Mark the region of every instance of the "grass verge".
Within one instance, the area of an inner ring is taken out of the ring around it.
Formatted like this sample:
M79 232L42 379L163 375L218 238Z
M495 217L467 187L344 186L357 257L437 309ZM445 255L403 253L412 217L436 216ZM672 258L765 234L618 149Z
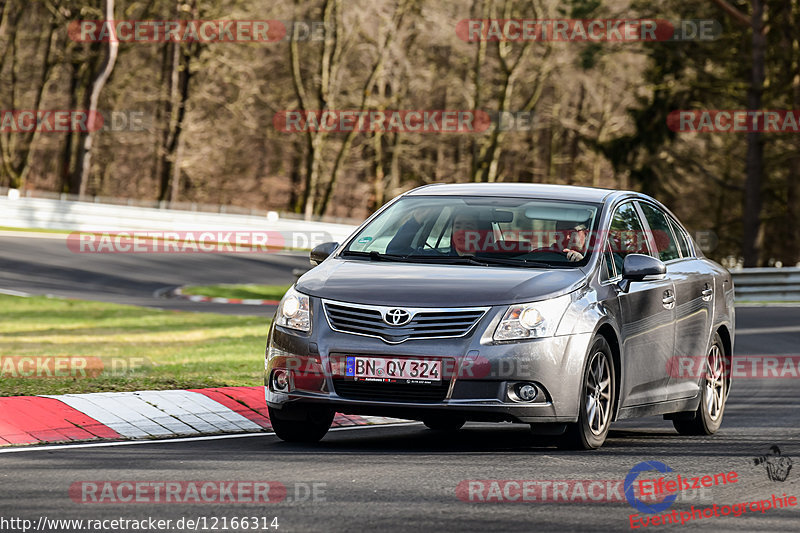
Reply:
M0 396L156 389L174 389L228 386L253 386L262 384L263 360L269 318L167 311L97 302L40 297L26 298L0 295ZM33 365L54 366L52 359L71 358L78 362L59 374L66 377L45 377L48 372ZM98 366L96 357L101 359L102 371L82 373L76 366L87 365L90 370ZM30 372L37 368L32 377L21 377L22 372Z
M187 286L181 288L183 294L225 298L244 299L280 300L291 285L264 285L242 284L237 285L233 284L229 285L221 284L223 285Z

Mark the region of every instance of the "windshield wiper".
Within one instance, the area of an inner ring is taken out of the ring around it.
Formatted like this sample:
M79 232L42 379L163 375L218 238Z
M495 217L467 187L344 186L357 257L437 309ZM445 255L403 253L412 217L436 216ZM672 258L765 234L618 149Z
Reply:
M419 254L401 255L385 254L374 251L369 252L353 251L344 251L341 256L361 257L368 258L374 261L381 261L423 263L456 264L465 264L483 266L501 265L506 266L542 268L550 268L554 265L525 259L518 260L489 257L478 257L474 255L456 255L452 256L438 255L423 255Z
M501 265L518 266L542 268L550 268L553 266L546 263L525 259L509 259L483 256L479 257L472 255L460 256L471 259L470 260L489 265Z
M470 255L450 256L434 256L410 255L405 259L423 259L428 260L432 259L438 262L442 262L446 264L470 264L484 266L501 265L545 268L549 268L552 266L545 263L524 259L519 260Z
M378 261L402 261L406 258L403 256L387 254L383 254L376 251L367 252L359 251L350 251L349 250L342 252L341 256L363 257Z

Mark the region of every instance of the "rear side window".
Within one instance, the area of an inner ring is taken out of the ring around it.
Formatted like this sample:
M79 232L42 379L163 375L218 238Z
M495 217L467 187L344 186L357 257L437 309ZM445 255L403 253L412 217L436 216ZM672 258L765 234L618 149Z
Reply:
M695 257L691 247L688 235L686 233L675 221L670 219L670 223L672 227L680 248L681 253L684 258L689 257Z
M680 253L671 229L669 220L663 211L648 203L639 203L650 228L654 242L655 242L659 259L664 262L680 258Z
M631 253L649 254L647 239L643 227L633 203L629 202L621 205L615 211L611 222L608 241L610 245L616 272L622 272L624 258Z

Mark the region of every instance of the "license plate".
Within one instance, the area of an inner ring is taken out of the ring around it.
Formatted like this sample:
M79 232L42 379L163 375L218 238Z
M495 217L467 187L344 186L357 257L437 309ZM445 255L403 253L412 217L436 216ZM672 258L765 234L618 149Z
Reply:
M399 358L384 358L353 356L347 356L346 361L346 368L345 375L347 379L357 381L368 381L394 383L425 384L441 384L442 361Z

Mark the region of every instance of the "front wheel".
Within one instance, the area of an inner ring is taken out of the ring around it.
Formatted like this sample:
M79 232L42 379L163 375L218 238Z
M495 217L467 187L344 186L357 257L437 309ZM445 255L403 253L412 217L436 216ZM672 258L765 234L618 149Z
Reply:
M322 439L330 428L335 414L332 410L316 407L300 407L284 408L285 411L268 407L269 416L273 431L282 440L288 442L294 442L315 443Z
M559 443L560 447L570 449L582 449L586 450L599 448L605 441L611 424L615 387L614 367L610 347L604 336L597 336L594 341L585 366L581 390L581 400L578 422L569 425L566 432Z
M722 342L719 334L715 333L712 345L707 355L704 373L704 378L700 405L692 418L673 418L673 425L680 435L713 435L721 425L724 412L727 388L725 376L726 366Z

